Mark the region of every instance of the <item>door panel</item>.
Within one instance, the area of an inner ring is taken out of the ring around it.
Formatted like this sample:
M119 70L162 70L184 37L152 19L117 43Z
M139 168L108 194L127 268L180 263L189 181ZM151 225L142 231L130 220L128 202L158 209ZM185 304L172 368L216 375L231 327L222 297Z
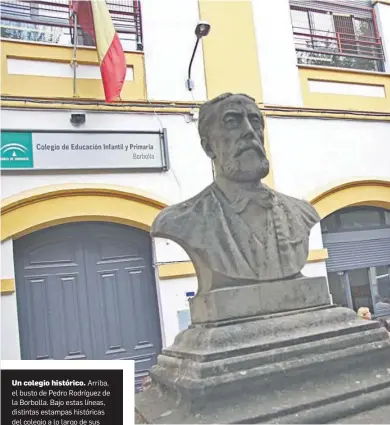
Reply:
M29 348L32 356L37 359L49 359L54 357L54 351L50 322L49 318L50 312L44 306L45 299L49 298L47 293L48 291L48 280L47 276L37 277L33 277L27 278L26 293L27 303L26 307L28 320L28 332L30 339L30 344Z
M30 269L48 267L57 267L66 265L69 266L77 266L75 254L76 254L75 244L77 242L72 238L67 237L65 240L58 240L50 238L50 240L45 240L46 245L42 246L42 244L34 245L27 253L28 258L27 261L26 268Z
M15 241L16 280L21 341L23 359L132 359L136 360L137 388L149 368L154 364L161 349L160 325L149 234L140 230L109 223L78 223L58 226L40 231Z
M19 323L21 342L21 353L23 359L41 359L90 358L92 351L89 323L83 316L88 317L88 307L85 276L83 263L84 259L81 244L73 234L60 226L59 228L47 229L27 236L14 242ZM74 326L74 319L78 324L76 332ZM77 320L75 314L79 316Z
M82 303L81 301L82 296L79 292L80 283L78 279L78 275L69 275L59 276L60 290L57 295L59 317L61 324L62 342L64 350L68 352L68 355L64 359L82 359L86 358L86 354L83 348L83 342L85 339L82 334L82 330L79 325L83 318L83 312L87 307L84 299ZM91 352L91 347L87 350Z

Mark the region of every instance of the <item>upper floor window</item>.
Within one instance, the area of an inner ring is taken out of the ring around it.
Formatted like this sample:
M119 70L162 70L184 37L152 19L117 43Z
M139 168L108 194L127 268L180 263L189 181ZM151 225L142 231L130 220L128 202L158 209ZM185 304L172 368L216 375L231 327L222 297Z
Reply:
M0 0L1 12L1 37L7 39L21 40L62 45L72 45L73 41L70 15L69 0ZM125 51L143 50L140 0L106 0L115 27ZM78 38L78 44L86 46L93 44L87 35L82 33L79 27Z
M355 0L346 2L331 0L326 1L306 0L290 0L291 17L296 51L299 64L330 66L375 71L383 71L384 54L381 41L376 24L374 12L370 1Z
M373 207L350 207L339 210L321 220L322 233L332 233L348 231L365 230L385 228L390 228L390 211L384 209Z

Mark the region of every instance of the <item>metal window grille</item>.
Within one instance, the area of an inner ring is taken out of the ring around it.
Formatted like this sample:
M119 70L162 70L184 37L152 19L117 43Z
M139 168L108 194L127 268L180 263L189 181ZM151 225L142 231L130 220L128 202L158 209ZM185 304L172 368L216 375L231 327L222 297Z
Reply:
M69 0L0 0L1 12L1 38L64 45L71 45L72 41ZM106 0L116 30L125 51L143 50L141 5L139 0ZM94 45L91 40L79 30L78 45Z
M351 1L347 3L336 1L290 0L291 17L298 63L360 69L378 71L383 71L384 52L381 39L378 32L374 11L367 1Z

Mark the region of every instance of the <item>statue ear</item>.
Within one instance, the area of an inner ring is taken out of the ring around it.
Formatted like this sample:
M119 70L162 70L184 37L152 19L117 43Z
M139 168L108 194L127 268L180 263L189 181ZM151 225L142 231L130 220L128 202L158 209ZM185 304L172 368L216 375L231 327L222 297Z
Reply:
M205 138L203 138L202 137L201 142L202 147L207 155L213 160L217 157L216 156L212 148L211 144L209 140Z

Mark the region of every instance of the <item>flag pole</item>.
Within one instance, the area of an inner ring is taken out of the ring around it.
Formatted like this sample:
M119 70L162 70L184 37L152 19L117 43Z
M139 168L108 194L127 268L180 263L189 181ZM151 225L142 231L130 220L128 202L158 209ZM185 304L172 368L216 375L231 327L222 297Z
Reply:
M77 15L73 9L72 13L73 17L73 22L74 26L73 31L73 62L72 60L73 68L73 96L77 98L77 48L78 38L77 19Z

